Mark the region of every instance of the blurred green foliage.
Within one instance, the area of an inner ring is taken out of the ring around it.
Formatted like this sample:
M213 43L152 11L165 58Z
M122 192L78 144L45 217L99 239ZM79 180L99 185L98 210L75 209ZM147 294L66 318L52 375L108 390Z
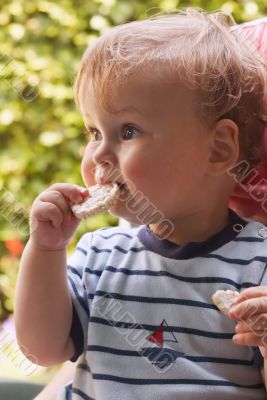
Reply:
M19 242L24 244L27 239L27 221L28 211L33 200L39 193L52 183L60 181L82 184L80 173L80 162L86 140L83 134L83 123L74 106L72 87L75 76L84 48L104 31L115 25L187 6L195 6L210 10L221 8L232 13L238 23L262 17L267 14L267 0L223 0L100 0L60 0L56 1L34 0L0 0L0 151L0 321L6 318L13 308L13 294L19 256L21 252ZM117 224L117 219L107 214L103 214L84 222L76 235L75 240L86 230L93 230L99 227Z

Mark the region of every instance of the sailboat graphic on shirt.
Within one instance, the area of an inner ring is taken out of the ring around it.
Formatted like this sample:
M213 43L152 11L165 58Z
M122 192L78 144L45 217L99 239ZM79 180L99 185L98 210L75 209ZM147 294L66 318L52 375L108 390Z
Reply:
M174 350L164 346L165 343L171 342L178 343L178 341L175 336L170 330L168 325L165 319L164 319L159 326L153 333L146 337L146 340L150 341L156 346L144 348L142 350L142 355L148 358L151 363L155 365L161 369L163 369L167 366L175 362L176 359L185 354Z

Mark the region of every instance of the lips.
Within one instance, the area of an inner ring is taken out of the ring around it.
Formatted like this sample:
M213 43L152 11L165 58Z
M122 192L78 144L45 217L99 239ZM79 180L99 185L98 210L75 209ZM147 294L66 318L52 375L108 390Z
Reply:
M126 183L118 181L113 181L108 179L108 175L104 173L105 171L100 166L96 168L94 177L97 184L104 185L115 183L119 186L120 190L121 191L127 188L127 187Z

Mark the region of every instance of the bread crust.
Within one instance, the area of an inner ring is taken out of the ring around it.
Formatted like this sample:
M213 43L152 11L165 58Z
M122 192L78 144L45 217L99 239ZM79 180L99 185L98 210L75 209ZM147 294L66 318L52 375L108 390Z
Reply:
M222 312L227 315L231 306L231 305L234 301L239 295L240 293L236 291L228 290L218 290L213 294L212 299L213 304Z
M75 204L71 206L72 211L78 219L84 219L105 211L114 205L118 198L120 193L120 189L117 183L111 183L113 184L101 185L97 184L88 188L89 192L89 196L80 204Z

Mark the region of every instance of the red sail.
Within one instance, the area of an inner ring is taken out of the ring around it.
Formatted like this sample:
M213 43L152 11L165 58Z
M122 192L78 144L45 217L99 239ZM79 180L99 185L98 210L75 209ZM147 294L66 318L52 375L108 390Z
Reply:
M153 332L153 334L148 336L147 339L148 340L152 342L161 347L163 347L163 321L160 326L157 330Z

